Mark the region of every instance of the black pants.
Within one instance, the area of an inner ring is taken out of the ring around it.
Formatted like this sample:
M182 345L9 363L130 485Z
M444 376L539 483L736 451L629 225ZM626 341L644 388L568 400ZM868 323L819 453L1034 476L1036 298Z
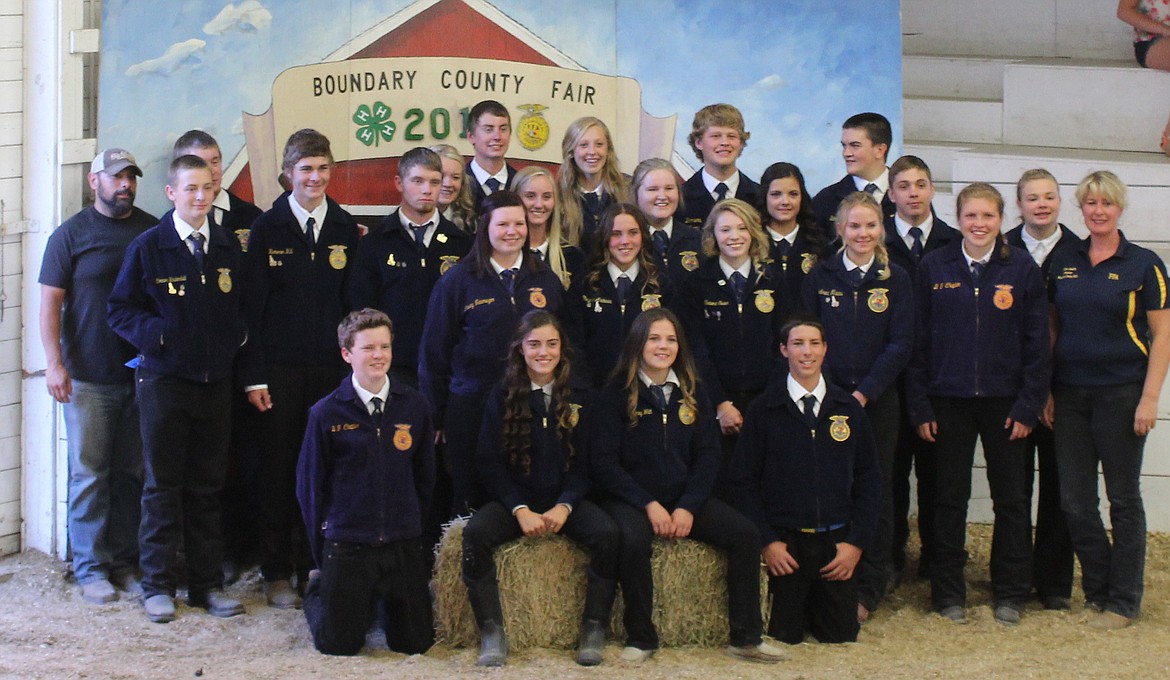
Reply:
M1024 440L1009 440L1010 431L1004 425L1015 398L949 398L931 397L938 426L937 440L938 476L935 523L935 558L931 568L932 602L936 609L966 604L966 587L963 572L969 554L965 551L967 513L976 438L982 442L994 514L994 523L990 570L995 603L1022 606L1031 591L1031 515L1026 484L1028 462Z
M1035 458L1038 465L1039 485L1033 551L1033 584L1038 597L1071 597L1073 582L1074 552L1065 517L1061 508L1054 435L1052 430L1038 423L1027 441L1029 463L1027 485L1030 496L1035 488L1034 483L1036 474L1032 462Z
M259 558L259 504L256 492L259 474L259 457L256 440L258 412L248 401L244 391L233 389L228 470L220 497L222 512L221 524L224 543L224 558L242 567L254 564Z
M479 437L485 407L486 395L462 395L449 392L447 407L444 416L444 431L446 438L446 461L452 484L452 501L450 517L465 515L479 508L487 499L486 489L475 469L474 456Z
M730 505L735 505L736 499L735 490L730 482L732 462L739 435L737 434L728 435L720 433L722 456L713 492L714 496ZM727 400L732 401L741 414L746 415L749 406L760 393L756 392L729 392L725 395Z
M758 531L752 523L725 503L712 497L695 514L690 538L706 543L727 552L728 612L731 644L737 646L756 645L761 641L762 621L760 614L760 563ZM617 500L606 500L599 505L613 518L621 533L622 543L618 574L625 605L624 620L627 636L627 645L649 651L658 648L658 636L652 620L653 606L653 581L650 561L653 530L645 511Z
M898 444L900 400L896 389L890 388L884 393L868 401L865 410L871 424L877 449L881 473L881 502L876 535L870 548L864 551L855 576L858 602L871 611L875 610L885 594L886 585L892 571L891 558L894 528L894 508L892 488L895 453Z
M308 408L337 388L343 372L337 364L316 366L272 365L268 371L268 387L273 406L269 411L257 414L259 454L258 489L262 555L261 570L265 581L287 580L295 573L305 578L312 564L296 494L296 467L307 421Z
M895 452L892 482L893 506L893 539L891 553L892 568L900 574L906 564L905 548L909 537L910 487L910 475L913 470L916 478L918 532L921 544L919 574L928 575L933 552L934 538L934 510L937 469L935 445L922 439L910 419L904 392L900 391L901 403L899 413L898 443Z
M822 576L819 571L836 557L836 545L847 538L848 526L836 530L820 533L804 533L799 530L776 528L779 539L786 543L788 551L800 566L793 574L782 576L770 576L769 583L772 599L768 634L776 639L789 644L803 643L806 630L819 641L826 643L856 642L859 629L856 606L858 600L856 575L847 581L827 581Z
M177 555L181 545L185 547L189 595L196 598L222 586L222 543L219 495L227 472L231 406L231 379L201 383L139 370L136 377L145 472L139 540L144 596L163 595L174 596L177 586Z
M495 579L494 549L523 535L518 522L508 509L496 501L491 501L480 508L470 519L463 532L463 578L465 582L475 582L485 578ZM607 514L586 499L575 504L560 533L583 547L590 556L588 575L589 580L603 579L611 582L617 578L619 550L621 538L618 528ZM608 617L612 602L591 602L587 599L583 619L601 621L608 626Z
M422 549L417 540L410 539L379 546L371 546L354 543L327 541L324 545L320 577L310 581L304 599L304 611L316 649L324 654L353 655L360 652L376 612L383 626L387 644L391 650L406 654L421 654L433 644L433 618Z

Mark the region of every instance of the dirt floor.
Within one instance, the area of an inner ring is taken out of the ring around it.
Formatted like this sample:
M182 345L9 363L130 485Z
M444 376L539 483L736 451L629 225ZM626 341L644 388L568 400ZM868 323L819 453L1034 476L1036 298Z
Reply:
M355 658L323 657L312 648L301 612L272 610L265 605L255 571L229 590L247 604L249 614L224 621L180 605L178 620L166 625L148 623L137 601L121 601L101 608L82 601L64 563L35 552L0 559L0 678L238 678L373 677L416 678L486 677L533 678L591 677L698 678L832 678L851 677L912 678L1004 677L1025 678L1125 678L1166 677L1170 666L1170 536L1154 535L1150 540L1143 616L1138 624L1126 630L1103 633L1088 629L1078 593L1070 613L1047 612L1031 605L1020 627L1011 630L995 623L990 612L986 564L989 547L989 527L973 526L969 570L971 624L959 627L928 613L928 585L907 572L907 581L863 628L858 644L838 646L806 644L790 648L790 659L778 666L759 666L731 660L712 649L665 649L643 667L624 666L617 657L621 647L611 640L604 665L590 670L576 666L568 652L541 650L514 653L504 669L475 669L473 650L437 646L423 656L406 657L388 651L378 635L371 634L368 648Z

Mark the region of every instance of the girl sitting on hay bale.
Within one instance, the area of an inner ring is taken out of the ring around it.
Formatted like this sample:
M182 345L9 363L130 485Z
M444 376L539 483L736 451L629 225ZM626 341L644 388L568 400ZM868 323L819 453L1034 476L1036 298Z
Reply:
M463 533L463 577L480 635L479 666L503 666L508 648L492 550L523 535L531 537L559 532L582 546L591 555L577 662L586 666L601 664L605 633L615 595L619 531L607 515L584 497L589 485L582 420L587 414L586 394L569 386L570 372L564 333L555 316L544 310L532 310L523 317L509 349L505 377L488 398L475 463L492 499L471 517Z
M771 664L785 657L785 652L762 640L758 532L752 523L719 499L710 497L719 464L720 446L714 416L706 393L696 380L696 372L676 315L662 307L642 312L629 331L609 385L598 399L590 426L595 478L606 496L600 504L613 518L621 531L622 545L618 574L625 604L624 622L628 641L621 658L634 664L646 661L658 647L658 635L652 620L653 598L651 547L652 537L697 539L728 552L727 580L730 633L729 656Z

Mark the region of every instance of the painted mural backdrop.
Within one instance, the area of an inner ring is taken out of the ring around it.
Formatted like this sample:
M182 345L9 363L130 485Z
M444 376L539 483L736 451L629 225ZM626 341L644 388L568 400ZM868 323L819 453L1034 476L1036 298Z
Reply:
M405 149L445 141L470 154L464 135L466 110L483 98L498 99L512 111L515 132L508 156L518 166L539 163L555 168L565 127L580 115L598 115L613 129L617 153L628 173L642 157L669 157L686 177L699 163L685 141L695 109L722 101L742 109L751 135L739 167L755 178L774 160L800 164L813 192L844 174L839 155L839 124L851 114L870 109L887 115L895 127L895 155L901 143L901 44L898 0L756 0L731 3L694 0L268 0L185 0L181 3L104 0L98 145L131 148L147 176L140 182L138 205L159 214L169 207L161 193L172 140L189 128L204 128L220 141L225 163L225 185L266 208L278 193L279 152L290 131L313 126L330 136L338 163L329 192L340 202L374 214L398 202L389 177Z

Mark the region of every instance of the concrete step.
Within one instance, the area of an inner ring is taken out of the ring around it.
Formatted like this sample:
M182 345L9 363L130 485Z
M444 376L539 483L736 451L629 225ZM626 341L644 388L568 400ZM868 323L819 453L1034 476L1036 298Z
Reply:
M954 142L992 144L1002 143L1004 106L1002 102L990 99L903 96L903 123L906 137L912 136L916 139L944 142Z
M1003 100L1003 76L1005 66L1026 58L934 55L903 55L903 94L916 97L956 97L992 100Z

